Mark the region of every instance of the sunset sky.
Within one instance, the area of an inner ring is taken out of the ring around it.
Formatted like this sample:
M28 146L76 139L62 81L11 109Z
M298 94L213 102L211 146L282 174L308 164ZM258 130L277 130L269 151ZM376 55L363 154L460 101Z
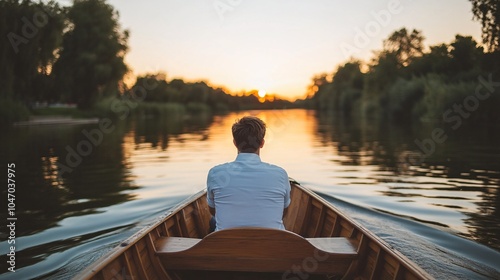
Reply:
M383 40L392 32L403 27L421 30L426 38L425 44L450 43L456 34L471 35L480 42L480 24L472 20L471 5L468 0L403 0L351 1L329 0L209 0L110 0L110 4L120 13L120 22L123 28L130 30L129 51L125 59L135 75L164 71L167 75L167 79L182 78L188 81L206 80L215 86L223 86L232 92L247 90L264 90L291 99L304 96L313 75L324 72L332 73L339 63L345 62L351 56L367 60L371 57L373 50L381 49Z

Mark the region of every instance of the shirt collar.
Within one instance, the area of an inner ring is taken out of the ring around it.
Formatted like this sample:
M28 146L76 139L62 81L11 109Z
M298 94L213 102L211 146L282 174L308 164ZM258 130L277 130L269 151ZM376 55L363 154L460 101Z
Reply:
M260 156L254 153L239 153L236 158L236 161L255 162L261 162Z

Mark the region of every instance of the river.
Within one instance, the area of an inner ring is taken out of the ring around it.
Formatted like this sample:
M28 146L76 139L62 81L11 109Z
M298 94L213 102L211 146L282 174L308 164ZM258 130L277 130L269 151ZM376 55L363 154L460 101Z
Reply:
M2 269L0 279L67 279L140 229L152 223L158 217L192 194L204 188L207 171L214 165L233 160L237 154L232 143L230 127L242 115L256 115L267 123L266 143L261 152L262 160L282 166L292 178L316 192L363 224L438 279L500 279L500 135L498 127L464 127L454 130L432 124L394 125L374 120L346 119L340 116L316 113L308 110L287 110L238 112L220 116L184 116L152 117L120 121L110 120L107 124L61 125L43 125L8 128L0 137L0 157L6 173L15 173L15 212L7 217L7 203L2 203L1 254ZM15 235L15 272L8 271L9 236ZM12 216L16 218L14 232L6 227ZM7 200L8 194L6 184L2 189L2 200ZM9 171L7 165L13 163L16 167Z

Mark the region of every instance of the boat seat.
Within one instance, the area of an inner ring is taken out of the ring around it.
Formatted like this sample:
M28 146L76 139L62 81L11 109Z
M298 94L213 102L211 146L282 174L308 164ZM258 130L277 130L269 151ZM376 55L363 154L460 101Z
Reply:
M292 232L282 230L262 228L234 228L214 232L201 239L177 237L161 237L155 242L156 253L165 269L170 270L200 270L235 271L285 272L297 269L311 273L329 273L344 274L353 260L357 258L356 241L342 237L318 238L304 238Z

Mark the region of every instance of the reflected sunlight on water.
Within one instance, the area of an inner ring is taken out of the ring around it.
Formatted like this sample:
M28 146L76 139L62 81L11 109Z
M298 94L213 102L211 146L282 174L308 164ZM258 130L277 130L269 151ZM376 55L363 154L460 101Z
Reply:
M261 152L262 160L284 167L291 177L318 192L334 198L331 203L343 204L347 211L365 221L375 229L384 224L383 219L393 219L396 227L411 225L404 222L396 222L396 216L421 222L442 232L448 232L474 240L499 250L500 238L499 195L500 175L500 151L495 138L450 138L445 146L436 148L436 153L417 167L401 161L402 155L416 150L413 140L426 134L426 130L418 133L395 127L387 128L332 116L324 116L308 110L275 110L232 113L222 116L200 116L181 119L139 119L117 124L117 130L105 136L102 143L71 173L59 179L57 164L65 158L67 146L74 147L82 138L82 129L92 129L93 125L73 126L16 128L0 139L0 155L8 161L15 161L23 187L18 189L20 223L18 232L20 244L18 277L67 278L124 239L151 222L186 197L204 188L207 172L214 165L234 160L237 152L232 142L231 127L236 119L249 114L262 118L268 125L265 145ZM441 244L460 242L450 236L446 237L435 232L426 236L426 227L416 223L406 228L435 243L429 252L408 250L415 258L430 253L442 252ZM379 233L396 246L404 241L399 229ZM473 242L473 251L480 252L486 248ZM3 274L0 279L11 277ZM380 212L387 216L378 217ZM438 236L440 241L432 241Z

